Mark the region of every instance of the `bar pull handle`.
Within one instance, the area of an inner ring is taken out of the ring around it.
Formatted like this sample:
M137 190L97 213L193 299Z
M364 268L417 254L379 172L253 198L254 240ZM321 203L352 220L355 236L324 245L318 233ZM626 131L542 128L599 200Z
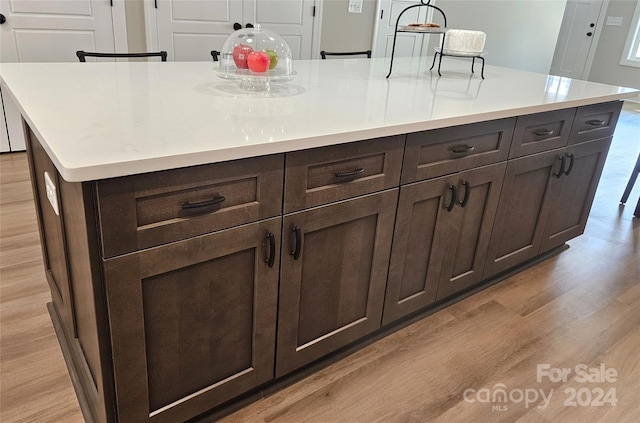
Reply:
M462 184L462 185L465 189L465 194L463 198L459 203L462 208L464 208L468 202L470 195L471 187L469 182L465 180Z
M604 120L596 119L591 119L593 120L589 120L586 122L588 125L595 126L601 126L605 124L605 122Z
M470 152L474 150L475 148L474 146L464 145L460 145L458 146L454 146L450 147L450 151L451 151L456 154L461 154Z
M533 132L537 136L550 136L554 134L554 130L550 129L539 129Z
M565 175L568 176L572 171L574 166L575 156L572 154L568 154L566 155L570 160L569 165L566 171L565 170Z
M275 241L275 237L273 233L268 233L267 238L269 242L269 254L266 260L265 260L268 265L269 268L272 268L274 266L276 250Z
M340 172L335 172L335 176L338 178L342 178L351 177L357 176L363 173L364 173L364 168L358 168L360 167L356 168L352 171Z
M192 202L183 202L181 206L183 210L189 210L205 208L221 203L226 200L224 196L217 196L212 199L200 202L190 203Z
M295 235L295 241L294 250L290 252L293 257L297 261L300 256L302 244L302 240L301 231L299 227L294 225L293 230L293 231Z
M561 160L561 164L560 168L558 172L553 174L555 177L559 179L561 177L565 170L565 157L563 154L562 156L558 156L558 160L559 158Z
M455 185L451 185L450 184L449 189L451 192L451 197L449 205L446 208L448 212L452 211L457 201L457 190Z

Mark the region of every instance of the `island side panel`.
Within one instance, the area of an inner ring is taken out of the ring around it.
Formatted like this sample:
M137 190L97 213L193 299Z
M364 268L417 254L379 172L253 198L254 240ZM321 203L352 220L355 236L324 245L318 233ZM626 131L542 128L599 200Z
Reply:
M108 324L102 282L96 223L93 183L69 183L61 177L33 131L25 124L29 165L42 247L45 270L52 294L52 305L49 309L56 331L85 420L89 422L115 422ZM47 195L57 202L57 212ZM43 172L48 172L49 188Z

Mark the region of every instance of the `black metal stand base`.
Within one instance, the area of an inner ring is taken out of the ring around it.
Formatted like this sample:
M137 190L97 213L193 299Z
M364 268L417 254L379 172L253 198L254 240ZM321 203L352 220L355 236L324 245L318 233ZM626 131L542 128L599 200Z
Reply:
M471 72L474 73L475 59L479 59L482 61L481 72L481 78L484 79L484 68L485 62L483 57L479 55L472 56L466 55L459 55L447 53L443 53L436 50L432 64L429 70L431 70L434 68L436 60L439 55L438 66L437 71L439 76L442 76L440 71L441 67L442 57L444 56L448 56L462 58L472 58Z

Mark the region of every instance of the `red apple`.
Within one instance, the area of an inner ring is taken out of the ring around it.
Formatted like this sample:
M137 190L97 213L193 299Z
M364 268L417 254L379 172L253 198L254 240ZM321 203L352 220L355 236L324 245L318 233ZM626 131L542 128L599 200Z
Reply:
M257 52L255 51L248 54L247 61L248 66L251 71L259 73L266 72L269 68L270 61L270 57L267 53L263 52Z
M235 46L233 52L233 58L236 66L241 69L248 69L247 59L249 55L254 50L249 46L240 44Z

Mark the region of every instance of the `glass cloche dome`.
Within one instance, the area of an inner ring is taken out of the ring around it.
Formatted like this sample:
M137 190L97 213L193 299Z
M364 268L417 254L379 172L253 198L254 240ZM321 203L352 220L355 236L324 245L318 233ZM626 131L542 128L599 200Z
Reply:
M286 41L273 31L263 29L257 24L254 28L246 28L238 30L230 35L223 46L220 54L218 74L221 78L240 80L241 88L254 91L264 91L270 89L270 83L274 81L290 81L294 75L291 51Z

